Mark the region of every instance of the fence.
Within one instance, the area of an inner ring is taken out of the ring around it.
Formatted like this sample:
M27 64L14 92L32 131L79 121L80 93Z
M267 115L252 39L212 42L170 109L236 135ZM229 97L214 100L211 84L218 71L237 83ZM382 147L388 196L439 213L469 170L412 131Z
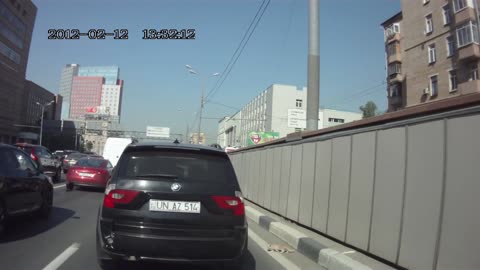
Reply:
M245 197L250 200L287 218L408 269L459 270L480 270L480 258L478 254L480 239L480 105L480 96L475 95L421 108L416 108L374 119L314 133L296 134L269 144L231 153L231 157Z

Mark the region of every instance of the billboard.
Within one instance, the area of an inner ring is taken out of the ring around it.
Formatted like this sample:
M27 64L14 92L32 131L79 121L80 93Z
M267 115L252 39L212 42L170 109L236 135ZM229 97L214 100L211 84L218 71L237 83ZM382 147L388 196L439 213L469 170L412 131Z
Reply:
M293 128L306 128L306 112L305 110L297 109L288 109L288 119L287 123L288 127Z
M170 138L170 128L166 127L161 127L147 126L146 132L146 136L149 137Z
M261 144L266 142L271 141L280 137L279 134L279 132L258 132L251 131L248 135L247 144L248 146Z

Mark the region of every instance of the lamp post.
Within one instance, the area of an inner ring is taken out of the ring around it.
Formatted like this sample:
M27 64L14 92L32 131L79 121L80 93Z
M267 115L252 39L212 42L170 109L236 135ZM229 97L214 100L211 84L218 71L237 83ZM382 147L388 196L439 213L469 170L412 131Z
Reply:
M43 127L43 123L44 113L45 107L50 106L54 102L53 100L48 103L43 105L38 102L35 103L40 106L41 106L42 110L41 111L41 122L40 131L39 140L39 144L42 145L42 141Z
M197 133L198 140L198 144L200 144L200 135L201 129L202 115L205 102L204 100L205 98L204 96L205 94L206 80L211 77L218 76L221 74L219 73L214 73L208 76L202 76L189 65L185 65L189 72L191 74L200 76L202 80L201 88L202 92L201 91L200 110L199 115L198 134Z

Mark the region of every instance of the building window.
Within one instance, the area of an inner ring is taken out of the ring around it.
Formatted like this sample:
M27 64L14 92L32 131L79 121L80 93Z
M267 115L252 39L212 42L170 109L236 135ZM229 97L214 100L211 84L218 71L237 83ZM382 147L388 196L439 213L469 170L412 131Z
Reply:
M20 63L21 58L19 54L9 47L2 42L0 42L0 53L2 54L17 64L21 64Z
M450 24L451 20L451 16L450 7L447 3L447 5L443 6L442 11L443 9L443 17L444 25L446 25Z
M401 73L401 64L399 63L393 63L388 66L388 75L390 76L392 75Z
M455 40L453 36L449 36L446 38L447 44L447 57L452 57L455 51Z
M429 34L433 32L433 22L432 15L430 14L425 17L425 34Z
M449 82L450 90L451 92L457 90L458 84L457 78L457 74L456 70L453 70L449 71Z
M389 90L389 97L394 97L401 96L401 85L399 84L392 84L394 85L390 85Z
M470 65L470 70L469 79L470 81L474 80L478 80L479 78L478 68L478 64L477 63Z
M329 122L340 123L344 123L345 121L344 119L336 118L329 118L328 120Z
M432 44L428 46L428 63L431 64L432 64L436 62L436 49L435 44Z
M459 48L468 45L472 43L477 43L478 45L479 40L478 29L477 24L473 22L468 22L468 23L462 26L458 27L456 31L457 35L457 43Z
M302 99L296 99L296 107L298 108L302 108L302 103L303 103Z
M473 7L471 1L472 0L453 0L454 11L455 13L460 11L467 7L468 6Z
M435 96L438 95L438 75L435 75L430 77L430 94L431 96Z

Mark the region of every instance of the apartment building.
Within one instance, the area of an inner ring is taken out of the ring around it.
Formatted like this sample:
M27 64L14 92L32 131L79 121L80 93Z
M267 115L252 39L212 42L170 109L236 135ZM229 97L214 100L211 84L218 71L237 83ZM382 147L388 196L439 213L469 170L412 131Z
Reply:
M289 85L273 84L255 97L239 111L229 117L225 117L219 121L217 137L217 143L223 147L230 146L238 146L243 147L248 146L249 136L252 132L256 134L268 134L275 137L283 137L288 134L305 130L306 126L306 117L307 87L301 88ZM327 109L319 109L318 122L319 129L350 122L361 119L363 114L353 112L349 112Z
M37 7L29 0L0 0L0 142L7 143L14 143L17 139L17 132L21 131L18 127L21 122L22 107L24 92L25 78L33 29L37 11Z
M388 91L388 110L392 111L421 104L472 93L479 92L480 86L478 67L480 56L478 25L478 8L479 0L422 0L418 1L401 0L402 11L382 23L385 34L385 39Z

